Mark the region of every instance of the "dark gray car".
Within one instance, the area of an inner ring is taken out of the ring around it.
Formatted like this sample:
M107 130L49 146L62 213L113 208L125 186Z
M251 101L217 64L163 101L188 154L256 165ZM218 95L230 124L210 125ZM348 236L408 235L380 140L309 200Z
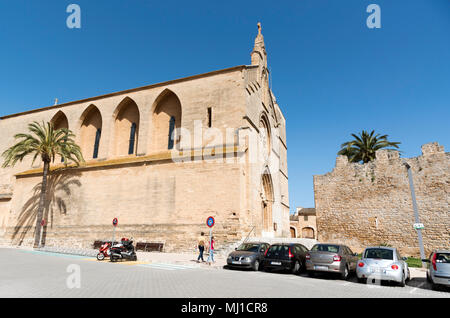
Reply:
M228 267L237 268L249 268L258 271L264 257L264 254L268 248L269 248L270 244L263 242L249 242L241 244L235 251L230 253L227 259L227 263Z
M353 253L347 246L338 244L316 244L311 249L306 256L306 269L311 277L317 272L339 273L342 279L347 279L350 272L355 272L357 264L359 258L357 253Z

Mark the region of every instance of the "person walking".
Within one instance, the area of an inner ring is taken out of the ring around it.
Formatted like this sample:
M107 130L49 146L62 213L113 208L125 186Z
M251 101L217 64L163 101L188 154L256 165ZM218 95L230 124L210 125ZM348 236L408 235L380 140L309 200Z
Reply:
M215 241L214 240L214 235L213 237L212 235L211 240L209 243L209 253L208 260L209 266L210 264L215 262L214 259L214 245Z
M204 251L205 247L204 232L201 232L201 235L199 239L198 240L198 245L199 255L197 261L198 262L200 262L200 259L203 262L205 262L203 256Z

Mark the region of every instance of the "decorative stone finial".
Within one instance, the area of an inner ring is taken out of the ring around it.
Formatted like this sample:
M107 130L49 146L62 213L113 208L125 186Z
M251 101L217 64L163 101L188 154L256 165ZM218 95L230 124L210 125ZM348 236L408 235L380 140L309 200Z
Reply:
M264 38L262 34L262 27L260 22L258 22L257 25L258 29L258 33L255 39L254 43L254 47L251 55L252 65L261 65L267 67L267 54L265 50Z

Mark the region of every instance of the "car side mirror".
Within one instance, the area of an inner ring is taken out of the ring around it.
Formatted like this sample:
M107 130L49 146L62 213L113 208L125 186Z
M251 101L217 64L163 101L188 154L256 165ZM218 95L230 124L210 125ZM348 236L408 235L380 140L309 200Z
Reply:
M359 256L359 254L358 253L354 253L353 256Z
M402 257L402 259L403 261L407 261L409 259L406 257Z

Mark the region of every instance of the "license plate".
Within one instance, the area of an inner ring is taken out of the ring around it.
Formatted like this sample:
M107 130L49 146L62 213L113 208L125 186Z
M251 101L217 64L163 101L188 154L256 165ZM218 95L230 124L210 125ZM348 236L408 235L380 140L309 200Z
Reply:
M315 270L317 270L328 271L328 267L326 266L315 266Z
M242 263L239 261L232 261L232 265L233 264L241 265Z
M271 265L281 265L281 262L271 262Z
M380 268L372 268L371 271L373 273L385 273L386 271Z

